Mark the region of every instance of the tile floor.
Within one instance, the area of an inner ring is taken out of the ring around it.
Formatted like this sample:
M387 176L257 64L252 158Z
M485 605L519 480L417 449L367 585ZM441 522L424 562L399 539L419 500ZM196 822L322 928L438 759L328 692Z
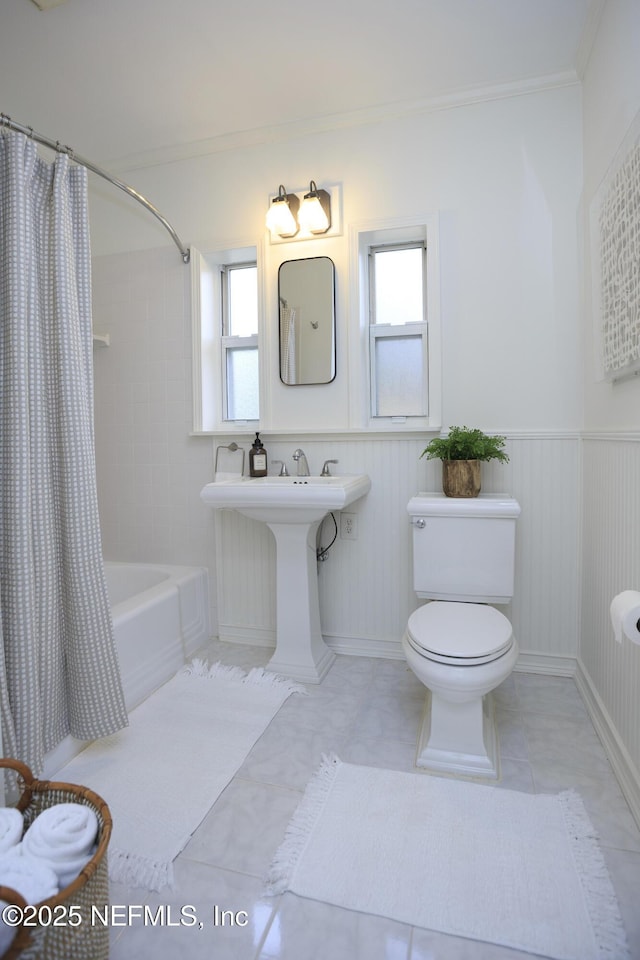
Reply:
M263 895L263 878L305 787L325 752L334 751L343 761L409 771L413 769L415 742L425 691L402 661L339 656L322 684L308 686L309 696L294 695L285 703L175 863L175 890L154 893L112 884L111 905L167 905L172 922L178 922L181 906L192 905L206 922L203 931L189 926L144 927L139 921L111 927L111 960L317 960L532 960L532 955L488 944L450 936L284 894L274 899ZM572 679L514 673L495 693L502 761L501 788L530 792L556 792L572 786L581 793L600 840L619 900L633 959L640 956L640 836ZM269 650L215 642L207 651L207 658L248 668L267 664ZM196 770L185 790L198 789Z

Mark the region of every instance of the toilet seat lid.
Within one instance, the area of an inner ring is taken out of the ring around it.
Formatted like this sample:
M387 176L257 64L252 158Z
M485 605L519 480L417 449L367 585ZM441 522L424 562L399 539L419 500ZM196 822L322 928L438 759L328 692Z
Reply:
M511 646L513 641L512 624L503 614L491 606L483 604L442 601L432 601L418 608L409 618L407 631L409 641L416 651L433 660L460 665L485 663L501 657Z

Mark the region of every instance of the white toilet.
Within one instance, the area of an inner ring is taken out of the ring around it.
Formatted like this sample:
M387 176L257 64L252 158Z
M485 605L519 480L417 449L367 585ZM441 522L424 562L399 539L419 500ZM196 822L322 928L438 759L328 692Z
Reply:
M413 557L414 589L418 597L430 600L411 615L401 643L408 665L428 690L424 717L418 739L416 766L439 772L495 779L499 777L499 757L490 692L509 676L520 654L509 619L489 604L508 604L513 596L516 521L521 509L515 500L504 495L482 494L476 498L453 498L431 493L412 497L407 507L413 527Z

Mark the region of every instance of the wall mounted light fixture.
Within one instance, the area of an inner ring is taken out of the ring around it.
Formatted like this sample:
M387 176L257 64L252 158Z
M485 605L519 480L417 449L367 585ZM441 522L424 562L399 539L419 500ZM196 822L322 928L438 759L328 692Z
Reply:
M300 201L296 194L287 194L285 187L280 184L277 196L272 201L266 217L266 224L271 233L283 237L293 237L298 233L299 227L296 216L298 211Z
M272 242L295 238L299 240L308 239L330 232L334 234L331 212L331 198L328 191L317 188L315 181L311 180L308 192L288 193L283 185L279 186L278 194L271 200L266 218L266 224L271 234Z
M299 219L301 227L316 235L326 233L331 225L331 212L330 195L325 189L318 190L315 181L311 180L309 192L305 194L300 210Z

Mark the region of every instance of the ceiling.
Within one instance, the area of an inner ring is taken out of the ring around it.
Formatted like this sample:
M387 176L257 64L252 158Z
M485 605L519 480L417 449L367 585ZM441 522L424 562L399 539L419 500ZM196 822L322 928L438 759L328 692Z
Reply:
M219 148L225 143L321 126L336 126L475 94L482 90L536 80L549 84L579 80L605 0L323 0L322 4L299 0L101 0L0 0L0 112L74 149L83 156L116 169Z

